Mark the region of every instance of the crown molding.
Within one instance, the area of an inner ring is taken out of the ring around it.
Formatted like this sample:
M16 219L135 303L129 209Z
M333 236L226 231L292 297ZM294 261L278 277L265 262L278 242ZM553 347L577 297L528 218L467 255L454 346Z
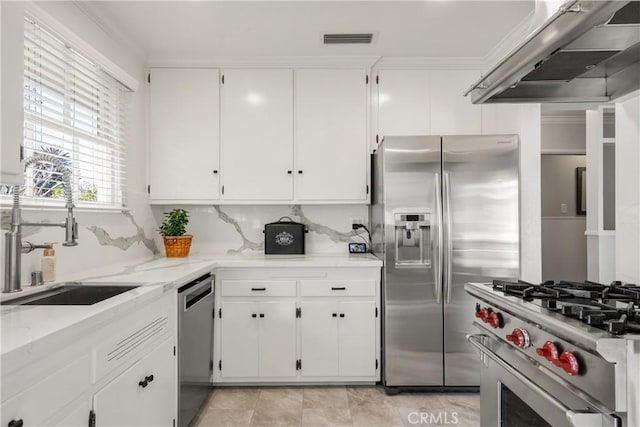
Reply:
M379 61L380 57L376 56L343 56L339 57L321 56L271 56L267 57L249 56L236 57L216 57L208 59L148 59L145 65L149 68L182 68L254 68L258 67L263 68L365 68L369 69Z
M478 57L381 57L375 66L377 70L390 69L471 69L481 70L483 67L483 59Z
M586 125L586 115L584 111L583 111L579 113L567 114L561 114L547 115L543 114L541 117L541 124L567 124Z

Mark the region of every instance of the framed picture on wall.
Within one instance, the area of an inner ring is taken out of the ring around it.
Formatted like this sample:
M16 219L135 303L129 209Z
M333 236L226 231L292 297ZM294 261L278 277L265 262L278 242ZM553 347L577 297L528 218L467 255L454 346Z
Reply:
M586 167L576 167L576 214L582 216L586 215Z

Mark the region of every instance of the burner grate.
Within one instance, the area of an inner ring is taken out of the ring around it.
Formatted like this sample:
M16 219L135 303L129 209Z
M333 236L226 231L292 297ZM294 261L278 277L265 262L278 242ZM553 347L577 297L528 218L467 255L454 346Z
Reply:
M542 307L554 312L579 320L591 326L605 330L614 335L629 333L640 333L640 286L632 284L626 284L616 281L608 285L592 282L548 281L537 285L523 281L516 282L500 280L494 280L492 284L494 290L502 292L506 295L515 296L521 298L525 301L540 301Z

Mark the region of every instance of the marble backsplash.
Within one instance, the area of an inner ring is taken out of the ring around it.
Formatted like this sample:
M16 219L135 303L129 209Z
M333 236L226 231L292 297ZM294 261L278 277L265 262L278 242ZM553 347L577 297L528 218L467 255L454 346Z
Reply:
M264 249L264 236L262 232L265 223L274 222L284 216L305 224L309 232L306 236L306 252L310 254L326 254L344 253L348 251L347 242L359 242L368 241L365 230L354 231L350 228L353 222L360 222L368 225L368 205L294 205L246 206L235 205L231 206L179 206L189 211L190 221L187 232L194 235L192 253L205 254L262 253ZM78 247L66 247L56 244L57 268L59 276L127 261L165 255L162 240L157 230L165 212L177 206L149 206L145 197L141 195L138 200L129 200L129 210L109 212L77 210L76 215L79 226ZM63 229L55 227L23 227L23 239L34 243L59 242L64 238ZM23 219L32 222L60 222L64 217L65 211L23 209ZM22 283L28 283L31 271L40 270L41 249L22 256ZM2 205L2 232L10 229L10 212L7 205Z
M191 247L194 252L219 254L223 253L254 252L260 253L264 252L264 237L263 232L264 224L277 221L284 216L289 216L293 221L304 223L309 231L305 238L306 253L348 253L347 242L362 242L367 240L365 230L353 231L351 226L354 221L361 222L368 226L368 205L270 205L266 206L236 205L225 206L190 207L180 206L189 211L190 221L187 231L195 236ZM153 206L152 210L158 224L162 219L163 213L177 206Z

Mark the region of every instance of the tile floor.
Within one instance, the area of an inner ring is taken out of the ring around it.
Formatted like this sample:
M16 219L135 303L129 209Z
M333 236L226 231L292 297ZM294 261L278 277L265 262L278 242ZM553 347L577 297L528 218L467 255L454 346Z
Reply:
M401 394L394 396L387 396L381 387L340 387L284 388L219 388L213 391L192 425L202 427L294 426L373 427L387 427L452 425L467 427L480 426L480 408L479 395L470 393L457 393L443 394L439 393Z

